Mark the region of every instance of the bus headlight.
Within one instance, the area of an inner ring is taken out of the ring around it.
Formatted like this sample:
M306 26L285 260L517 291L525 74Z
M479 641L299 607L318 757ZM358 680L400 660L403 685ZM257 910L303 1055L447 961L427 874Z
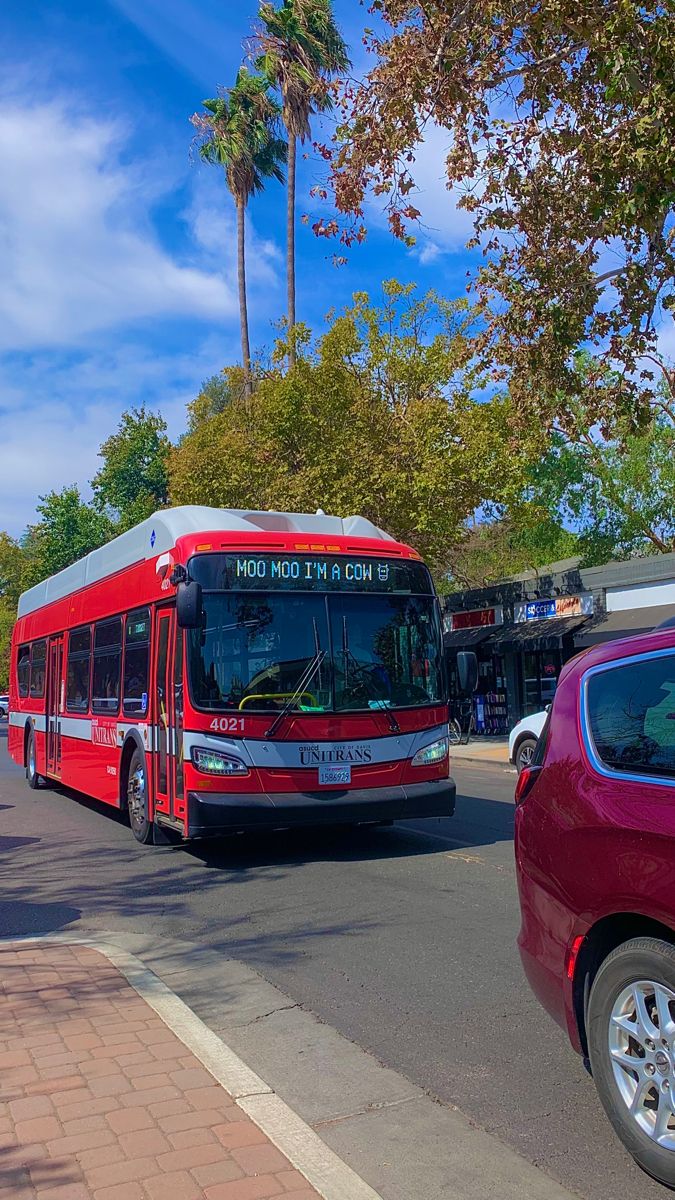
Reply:
M448 756L449 750L449 742L447 737L443 737L419 750L412 759L411 766L429 766L437 764L443 761Z
M214 750L203 747L193 747L191 751L192 763L199 772L217 775L249 775L249 768L243 761Z

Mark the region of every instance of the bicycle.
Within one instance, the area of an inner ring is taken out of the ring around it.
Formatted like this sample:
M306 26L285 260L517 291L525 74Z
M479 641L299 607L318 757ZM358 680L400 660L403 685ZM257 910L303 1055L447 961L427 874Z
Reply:
M472 700L460 702L459 711L459 716L450 716L448 724L448 737L451 745L467 745L476 726Z

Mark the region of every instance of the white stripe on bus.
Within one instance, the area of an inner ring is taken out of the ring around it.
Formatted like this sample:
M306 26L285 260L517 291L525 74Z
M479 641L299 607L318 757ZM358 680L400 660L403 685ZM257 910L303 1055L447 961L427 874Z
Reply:
M447 735L447 725L440 725L430 729L381 737L365 737L337 740L309 738L291 741L227 737L202 731L184 731L182 741L184 758L189 759L193 747L199 746L241 759L251 767L276 770L283 769L313 768L317 763L302 760L310 756L300 752L315 749L326 752L336 751L334 762L346 761L355 766L373 766L410 759L421 749ZM119 721L115 723L115 746L121 748L130 731L137 730L147 752L158 751L162 730L156 724ZM94 741L93 729L98 718L78 717L61 714L59 718L62 736L89 742ZM9 722L14 726L22 726L30 718L39 732L46 732L46 718L44 714L13 711L9 715ZM171 730L168 744L171 753L175 754L178 742L175 730ZM360 757L365 749L368 757Z

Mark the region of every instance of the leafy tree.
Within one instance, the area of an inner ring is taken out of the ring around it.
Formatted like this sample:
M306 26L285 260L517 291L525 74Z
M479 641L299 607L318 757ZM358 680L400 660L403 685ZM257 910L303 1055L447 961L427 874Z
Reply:
M660 414L655 414L648 426L639 432L619 431L616 441L604 441L592 430L581 424L575 436L554 430L549 451L534 469L532 493L552 513L558 514L578 531L579 548L585 565L593 565L638 554L675 551L675 428Z
M168 460L170 445L166 432L166 424L162 417L142 407L123 413L116 432L103 442L98 453L104 463L92 480L94 506L99 513L107 513L115 524L116 532L122 532L168 504Z
M510 376L510 392L521 413L549 424L556 415L574 428L580 382L570 355L584 342L616 368L612 387L599 390L590 419L610 432L617 409L631 419L624 427L648 421L656 398L654 379L663 373L671 419L675 419L675 376L658 352L657 325L673 304L675 175L675 7L658 0L492 0L470 5L463 0L376 0L383 28L365 35L375 62L360 84L343 89L343 119L326 156L332 160L332 179L338 210L355 220L341 232L344 240L362 237L364 201L368 191L386 198L392 231L404 239L420 214L414 203L415 157L430 126L448 132L447 184L461 191L460 205L474 215L475 237L469 245L482 245L484 260L474 279L485 321L479 345L497 377ZM338 234L338 220L317 223L317 233Z
M383 303L376 307L363 292L343 314L331 316L328 331L312 346L300 326L300 356L287 374L275 369L259 381L249 403L235 398L221 411L197 426L173 452L169 473L172 502L248 507L364 514L396 536L415 545L441 574L446 570L451 546L463 537L465 519L485 500L505 502L522 491L525 463L522 439L514 436L509 401L502 396L481 404L471 398L470 333L473 316L465 302L448 303L432 293L418 300L413 289L391 282L385 286ZM286 356L287 346L278 347L278 358Z
M78 488L74 485L65 487L58 493L53 491L40 498L37 511L41 518L35 525L29 525L22 542L25 558L22 585L27 588L70 565L91 551L102 545L114 535L114 528L108 516L82 501Z
M289 333L289 363L293 365L296 351L293 333L296 322L295 239L295 207L297 142L304 143L310 136L310 117L313 112L325 112L332 106L326 82L337 72L346 70L350 64L347 49L333 17L331 0L284 0L278 9L271 3L262 3L260 7L259 56L257 62L259 67L281 95L283 119L288 139L287 240L287 317Z
M7 692L9 684L11 638L12 631L16 618L16 613L14 609L5 605L4 602L0 602L0 692Z
M543 508L531 502L522 501L513 505L495 519L470 524L464 540L452 552L448 581L443 586L443 591L480 587L506 578L524 570L538 568L579 554L579 542L576 534L566 529Z
M15 609L22 587L23 556L20 544L5 532L0 532L0 604L11 609Z
M245 211L251 196L263 190L266 180L271 178L284 182L283 165L286 161L287 147L278 132L279 107L270 95L270 83L265 77L251 74L241 66L234 87L225 94L203 102L206 113L195 113L191 119L200 140L199 152L204 161L223 168L228 188L234 198L237 215L238 276L242 357L248 388L250 371L250 349L247 306L245 260Z
M199 394L188 406L188 431L192 432L205 420L223 411L232 400L233 396L232 381L222 372L211 377L202 384Z

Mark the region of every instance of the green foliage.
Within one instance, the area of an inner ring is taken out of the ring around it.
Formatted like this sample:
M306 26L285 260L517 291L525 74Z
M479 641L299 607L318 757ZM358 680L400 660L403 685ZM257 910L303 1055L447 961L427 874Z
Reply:
M29 525L22 542L24 557L22 588L26 588L63 569L103 544L113 536L115 531L109 517L82 501L78 488L73 485L64 487L60 493L53 491L41 498L36 510L42 519L34 525Z
M313 111L325 111L331 107L330 97L326 86L328 78L337 72L346 71L350 64L347 49L333 17L331 0L284 0L278 9L271 3L260 4L259 54L256 65L281 95L283 119L290 138L298 138L304 142L310 135L310 116Z
M524 501L514 505L495 520L482 522L471 527L452 555L449 577L443 584L442 591L454 591L467 588L478 588L509 577L521 571L538 568L579 554L579 541L576 535L565 528L538 505Z
M6 605L3 600L0 604L0 692L7 692L9 684L10 654L11 633L16 619L15 609Z
M510 404L504 397L480 404L471 399L470 330L473 316L464 302L448 303L433 293L416 300L413 289L391 282L385 286L382 306L375 307L364 292L355 296L353 305L340 315L332 315L327 333L305 351L288 373L277 370L259 380L251 398L234 398L223 410L196 426L173 452L170 470L171 502L312 511L318 507L341 514L362 513L399 538L416 546L439 572L445 570L451 546L463 537L463 522L482 501L504 502L522 490L526 460L519 439L513 437Z
M223 168L229 189L237 202L245 206L252 195L263 190L266 179L273 178L280 182L284 181L283 165L286 160L286 144L278 130L279 107L270 94L270 82L263 76L252 74L243 66L238 73L234 87L225 94L202 102L206 113L195 113L190 120L197 131L200 155L204 161Z
M375 62L359 85L346 84L334 144L326 148L338 210L353 222L341 231L344 242L363 237L364 200L369 193L386 198L392 231L405 240L420 214L414 203L416 155L431 125L447 131L446 181L460 194L460 205L473 214L475 234L469 245L483 247L474 280L485 321L479 340L483 359L497 378L509 377L511 395L522 416L551 425L557 418L574 426L574 404L581 397L572 355L585 342L617 368L612 387L599 390L590 420L612 436L615 413L625 413L633 426L647 421L655 398L654 366L668 382L671 419L675 419L675 377L658 354L656 314L670 322L673 304L675 181L675 7L658 0L490 0L468 5L465 0L376 0L385 28L365 35ZM340 233L338 221L319 222L315 231L328 236Z
M122 414L117 431L102 443L99 452L103 465L92 480L95 507L99 513L108 514L115 526L116 532L124 532L168 503L168 460L170 445L166 432L166 424L162 417L141 407Z
M0 532L0 606L15 609L22 586L23 556L20 544L5 532Z
M559 431L553 433L550 450L533 471L533 493L551 514L555 513L579 530L579 548L585 565L594 565L639 554L675 551L675 429L661 414L655 414L647 429L638 433L626 432L613 441L604 441L591 432L582 429L576 439Z
M222 372L211 377L202 384L199 394L187 407L187 416L188 432L192 432L206 420L224 411L233 398L232 382Z

